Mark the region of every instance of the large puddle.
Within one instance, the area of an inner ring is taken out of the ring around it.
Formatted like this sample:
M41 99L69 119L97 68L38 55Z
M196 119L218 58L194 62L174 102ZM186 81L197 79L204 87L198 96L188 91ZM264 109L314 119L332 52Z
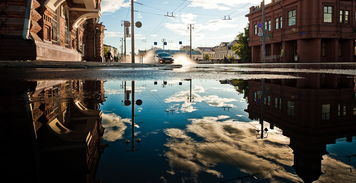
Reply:
M99 78L74 76L77 71L66 71L56 79L47 79L35 71L28 79L22 78L4 82L1 94L2 134L5 141L2 167L5 173L15 182L20 180L30 182L99 182L107 183L128 182L132 183L151 182L200 182L204 183L217 182L335 182L351 183L356 181L356 98L355 77L346 74L337 75L315 72L299 72L292 74L281 75L273 70L269 73L244 73L239 70L207 74L202 70L193 74L185 74L185 70L175 71L172 77L169 71L151 70L136 77L127 78L124 73L130 74L131 70L106 70L104 76ZM52 71L47 71L44 75L49 76Z

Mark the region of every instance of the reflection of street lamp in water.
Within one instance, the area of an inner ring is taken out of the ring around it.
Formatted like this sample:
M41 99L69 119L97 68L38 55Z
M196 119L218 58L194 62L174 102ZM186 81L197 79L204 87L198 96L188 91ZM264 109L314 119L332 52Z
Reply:
M141 142L141 139L139 138L135 138L135 104L139 106L141 106L143 103L144 102L140 99L139 99L135 101L135 81L131 81L131 91L127 90L126 86L126 82L125 80L124 87L124 94L125 98L124 102L125 106L130 106L131 104L131 130L132 128L131 134L131 145L132 143L131 149L133 153L135 150L135 140L137 143ZM127 139L124 143L129 144L130 142L130 140ZM130 94L131 92L131 101L130 101Z
M192 79L185 79L185 81L189 81L190 82L190 86L189 95L187 98L188 99L190 103L194 100L194 98L192 94Z

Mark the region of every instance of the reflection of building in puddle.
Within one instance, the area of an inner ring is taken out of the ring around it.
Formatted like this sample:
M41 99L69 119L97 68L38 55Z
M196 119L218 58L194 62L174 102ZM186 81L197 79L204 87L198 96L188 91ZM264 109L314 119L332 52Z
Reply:
M290 146L293 150L294 158L294 168L299 176L306 182L311 182L316 180L328 182L330 181L339 182L352 182L350 178L356 180L355 175L347 175L348 169L339 169L348 165L338 162L339 167L328 165L329 160L336 161L328 157L321 161L326 153L326 144L333 144L337 138L347 137L348 141L352 141L352 136L356 135L356 125L354 122L356 119L356 104L354 92L354 80L349 78L334 75L318 74L308 74L305 79L291 80L265 80L265 86L261 87L262 81L248 81L248 107L247 111L252 119L261 119L279 127L283 130L283 134L290 138ZM335 177L329 176L333 171L346 176L340 177ZM263 92L260 88L266 88ZM325 172L327 168L329 172Z
M15 145L8 149L8 158L13 158L13 162L9 166L5 164L9 168L10 176L16 172L25 176L16 176L13 180L32 182L95 182L95 174L97 163L99 159L101 151L100 139L103 134L103 129L101 125L101 113L98 105L104 101L103 81L62 81L56 82L50 81L30 82L14 81L5 89L10 92L5 95L7 99L3 100L2 104L12 104L13 108L8 108L4 113L13 114L18 114L11 116L15 124L5 126L6 134L10 137Z

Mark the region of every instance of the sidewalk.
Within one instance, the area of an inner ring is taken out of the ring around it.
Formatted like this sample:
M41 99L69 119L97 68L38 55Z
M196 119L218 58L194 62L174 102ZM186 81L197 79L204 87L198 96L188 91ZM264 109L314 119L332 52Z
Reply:
M0 61L0 69L7 68L70 68L74 69L78 68L79 69L100 68L150 68L154 67L161 68L180 68L183 66L181 65L171 64L167 65L161 64L146 64L118 63L112 63L90 62L75 62L43 61Z

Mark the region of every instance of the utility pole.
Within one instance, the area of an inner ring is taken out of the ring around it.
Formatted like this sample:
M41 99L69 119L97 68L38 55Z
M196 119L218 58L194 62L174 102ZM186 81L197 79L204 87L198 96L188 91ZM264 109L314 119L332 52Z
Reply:
M163 38L162 41L163 46L163 50L165 50L165 47L167 43L165 38Z
M266 30L265 9L265 0L263 0L262 3L262 11L261 9L262 15L262 21L262 38L261 55L261 59L262 63L265 63L265 52L266 54L265 47ZM259 119L261 126L261 139L265 138L264 137L264 122L263 118L264 106L265 94L265 79L262 79L262 83L261 88L262 88L261 99L261 112L260 121ZM271 26L270 24L269 26Z
M261 18L262 24L262 35L261 39L262 43L261 50L261 59L262 63L265 63L265 55L266 51L265 49L266 33L266 28L265 11L265 0L263 0L262 3L261 8L262 14ZM270 24L269 26L271 26Z
M123 50L124 45L123 47L124 43L124 38L121 38L120 43L121 41L121 61L123 58L123 53L124 55Z
M124 31L123 46L124 47L123 50L124 48L123 55L124 53L123 58L123 62L126 62L127 49L126 44L126 39L129 35L129 22L127 21L122 21L122 26L124 27Z
M135 39L134 30L135 26L134 17L134 0L131 0L131 62L134 63L135 63Z
M188 27L188 28L190 32L190 59L192 59L192 29L194 29L193 24L189 24Z

